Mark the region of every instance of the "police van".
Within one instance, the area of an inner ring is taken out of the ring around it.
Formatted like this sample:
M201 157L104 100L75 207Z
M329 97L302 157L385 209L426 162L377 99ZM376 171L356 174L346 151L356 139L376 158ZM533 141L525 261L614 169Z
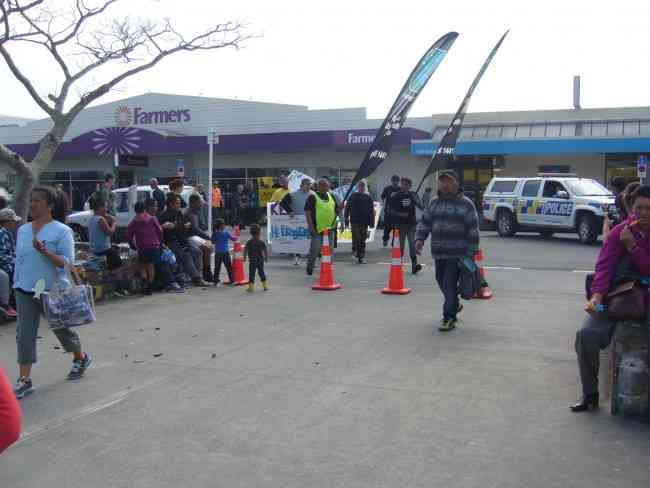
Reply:
M482 207L485 220L496 224L496 229L501 237L510 237L519 231L530 231L539 232L542 236L549 237L556 233L577 233L581 242L587 244L595 243L602 230L604 215L608 205L614 204L614 196L610 191L595 180L564 174L540 174L536 177L526 178L493 178L487 187L483 197Z

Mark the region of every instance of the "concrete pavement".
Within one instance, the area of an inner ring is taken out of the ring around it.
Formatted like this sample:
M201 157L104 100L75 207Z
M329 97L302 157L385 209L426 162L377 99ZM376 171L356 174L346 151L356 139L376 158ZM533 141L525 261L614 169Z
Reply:
M405 276L413 294L401 297L379 295L388 273L388 250L372 249L368 266L354 265L345 251L336 254L336 277L345 287L334 293L310 291L311 279L285 259L275 259L268 265L271 291L247 295L240 289L195 290L184 296L163 295L125 300L98 307L99 322L81 333L86 346L96 359L95 367L77 384L64 381L71 360L62 354L50 333L42 327L41 360L33 373L38 392L24 401L25 434L21 442L0 458L0 485L14 488L63 487L340 487L444 486L449 487L647 487L649 476L650 428L645 424L600 412L580 415L571 414L567 407L579 394L572 338L583 317L583 272L592 268L598 248L584 247L571 239L526 237L505 240L487 232L483 237L489 281L496 294L492 301L467 303L458 329L446 335L432 331L441 307L431 265L417 277ZM0 362L13 376L15 359L13 326L0 326Z

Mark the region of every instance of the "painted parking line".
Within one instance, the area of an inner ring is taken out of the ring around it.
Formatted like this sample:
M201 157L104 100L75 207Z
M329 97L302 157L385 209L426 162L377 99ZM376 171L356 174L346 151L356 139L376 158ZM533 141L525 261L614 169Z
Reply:
M522 270L522 268L521 267L517 267L497 266L484 266L484 269L495 270Z

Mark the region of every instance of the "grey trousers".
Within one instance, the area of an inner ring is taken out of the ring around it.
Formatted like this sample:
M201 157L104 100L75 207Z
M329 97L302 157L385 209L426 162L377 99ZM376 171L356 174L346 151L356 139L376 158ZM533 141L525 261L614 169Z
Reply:
M32 364L37 362L37 339L40 322L42 308L40 303L34 300L32 295L16 289L16 303L18 315L16 330L17 352L18 364ZM69 353L81 353L81 343L78 334L71 329L65 328L53 330L53 332L61 344L64 350Z
M0 305L5 305L9 304L10 293L10 289L11 285L9 276L4 270L0 270Z
M307 270L313 271L316 259L321 251L322 244L323 238L322 234L320 234L311 237L310 246L310 250L307 262Z
M413 262L417 261L417 256L415 248L415 237L416 225L400 225L396 227L399 231L400 237L400 252L402 257L405 257L404 251L406 242L408 241L409 249L410 260Z
M605 349L609 344L614 330L615 324L607 319L604 314L599 314L595 317L589 315L585 320L581 329L576 333L575 346L582 385L584 395L590 395L598 392L598 379L600 352L601 349Z

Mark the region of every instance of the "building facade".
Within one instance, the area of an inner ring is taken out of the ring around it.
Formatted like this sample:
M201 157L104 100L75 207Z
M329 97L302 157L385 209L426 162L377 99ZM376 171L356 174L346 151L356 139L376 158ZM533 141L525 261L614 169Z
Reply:
M312 110L305 106L151 93L88 108L75 121L51 164L41 178L42 183L60 183L73 194L74 207L79 207L107 172L116 174L120 187L134 182L145 183L153 176L164 182L181 175L191 182L206 183L208 175L208 133L213 128L217 135L213 176L228 190L237 184L263 177L277 177L294 169L314 177L325 176L342 185L354 175L382 121L368 118L364 108ZM622 175L631 180L636 178L636 162L639 156L650 153L650 107L481 113L468 114L459 138L454 163L466 188L478 196L493 176L528 176L543 172L573 173L608 183L614 175ZM370 179L371 190L376 196L394 173L419 182L452 117L451 113L429 117L410 117L400 131L390 157ZM29 159L35 154L38 142L51 126L49 119L31 120L3 117L0 121L0 141ZM11 188L14 177L8 168L0 167L0 179ZM426 186L436 185L431 177Z

